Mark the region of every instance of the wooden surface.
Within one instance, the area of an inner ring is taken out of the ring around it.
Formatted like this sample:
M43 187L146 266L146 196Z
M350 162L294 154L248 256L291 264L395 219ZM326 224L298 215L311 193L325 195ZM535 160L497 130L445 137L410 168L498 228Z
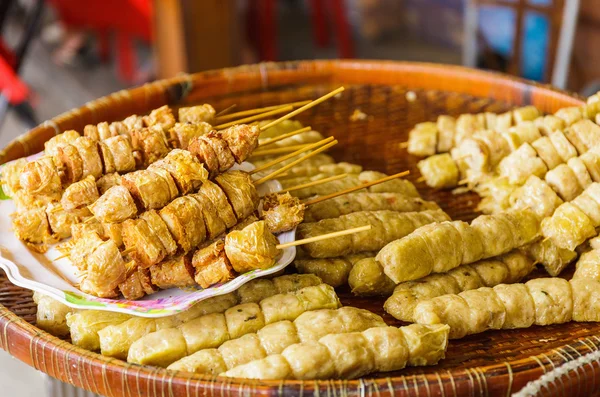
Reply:
M561 107L581 104L580 99L539 85L531 85L521 80L456 67L388 62L353 62L318 61L250 66L181 77L165 82L159 82L96 101L41 126L0 152L0 163L41 150L43 142L56 133L71 128L80 130L87 123L118 119L130 114L143 112L166 103L173 105L208 102L220 110L234 103L243 109L317 97L340 85L347 86L344 94L301 115L300 120L327 135L334 135L340 142L331 153L339 160L356 162L369 169L392 173L408 169L413 172L409 179L416 180L415 158L407 155L398 145L405 140L411 126L418 122L435 119L438 114L506 110L515 105L533 104L549 114ZM434 367L416 368L350 381L257 381L210 378L133 365L85 351L40 331L31 324L34 311L29 292L10 285L2 275L0 281L0 331L0 346L21 360L57 378L107 396L168 395L309 395L318 393L322 395L392 395L399 396L506 395L520 389L528 382L563 363L600 348L600 324L570 324L548 327L535 327L525 330L487 332L450 343L446 359ZM595 379L600 367L596 361L570 372L542 390L544 395L589 396L596 392L600 385ZM475 195L454 196L448 192L436 192L419 185L424 197L436 200L455 219L472 220L477 199ZM382 310L383 299L356 299L342 288L339 292L344 304L366 308L383 315L388 324L399 324ZM369 116L363 121L350 121L350 115L358 108ZM408 91L416 93L416 100L408 101Z

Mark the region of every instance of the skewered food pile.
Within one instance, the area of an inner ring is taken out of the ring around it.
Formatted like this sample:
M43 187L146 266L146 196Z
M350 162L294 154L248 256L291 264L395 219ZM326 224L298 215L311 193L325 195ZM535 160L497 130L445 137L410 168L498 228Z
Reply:
M397 371L407 366L434 365L444 358L449 340L494 329L509 329L577 321L600 321L600 245L596 236L600 223L600 128L595 121L600 110L598 93L585 106L568 108L546 116L530 105L497 115L490 113L439 117L436 123L424 122L412 129L406 146L411 154L428 157L417 164L426 184L437 189L466 185L484 197L479 208L486 213L469 222L453 220L435 202L422 199L412 182L398 178L371 186L386 175L349 163L338 163L322 152L299 164L287 154L325 139L313 130L270 142L287 132L303 128L298 122L289 122L289 131L260 130L267 122L210 133L214 111L194 109L176 124L165 109L120 124L96 126L84 135L99 142L128 135L135 169L123 174L116 166L65 179L71 166L50 167L57 162L51 157L32 165L15 161L3 177L3 185L22 203L35 203L14 217L15 231L31 245L73 235L68 247L70 258L82 272L81 289L100 296L138 299L159 289L215 286L247 271L272 266L280 252L276 234L296 228L297 238L309 240L298 249L292 268L299 273L251 281L237 291L202 302L177 315L156 320L88 310L71 310L48 298L38 296L38 324L54 334L70 337L75 345L132 363L215 376L263 379L305 379L356 378L375 372ZM278 177L283 191L260 198L250 174L228 168L248 158L264 173L287 167ZM397 320L414 324L401 327L388 326L381 316L360 308L342 306L334 288L374 301ZM47 196L27 196L39 177L46 174L54 181ZM163 153L158 143L144 146L139 139L152 143L160 128L166 132L167 145L176 147ZM568 281L557 276L579 256L574 277ZM77 146L55 140L56 155ZM537 264L553 277L532 278ZM344 235L345 230L366 224L370 230ZM143 138L133 139L132 128L144 129ZM72 142L80 138L71 132L62 140ZM251 154L259 142L270 146ZM14 176L26 171L31 175L23 180ZM322 241L317 237L331 233L335 236ZM227 145L230 156L218 155Z

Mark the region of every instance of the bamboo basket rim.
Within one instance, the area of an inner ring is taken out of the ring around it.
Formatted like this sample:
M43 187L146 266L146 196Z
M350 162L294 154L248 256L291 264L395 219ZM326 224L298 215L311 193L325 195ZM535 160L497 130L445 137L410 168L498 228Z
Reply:
M253 89L263 90L314 81L344 84L392 84L396 73L414 74L414 84L420 89L447 90L482 97L481 86L488 87L486 95L518 105L530 102L535 97L543 111L552 112L565 105L574 106L582 103L581 97L553 87L498 73L471 69L460 66L425 63L367 60L316 60L275 63L265 63L183 75L115 93L87 103L83 106L64 113L42 124L11 142L0 153L0 164L13 159L39 151L40 137L48 138L74 126L114 119L158 105L174 104L186 99L195 87L204 87L196 100L219 94L233 94ZM411 383L422 385L426 388L441 386L443 380L452 382L455 394L461 385L468 384L475 390L477 381L481 392L481 381L487 384L486 376L505 378L511 391L514 385L517 390L524 386L523 379L537 378L550 369L568 361L562 353L554 351L536 356L477 367L386 378L364 378L356 380L304 381L259 381L244 379L225 379L196 374L181 373L131 364L82 349L40 330L0 304L0 347L26 363L56 378L108 396L126 394L124 390L128 381L148 382L148 388L172 391L173 384L199 394L219 390L242 394L249 390L271 394L284 394L288 391L306 391L315 390L326 385L327 389L363 392L370 390L388 390L393 394L395 388ZM565 346L577 352L586 348L591 351L600 349L599 338L583 338ZM121 379L121 394L115 394L106 378L107 374ZM64 361L64 368L49 364L43 359L49 354ZM114 114L106 112L124 101L128 104L123 112ZM456 91L456 81L473 83L480 87L477 91L468 84L460 84L461 90ZM73 377L68 366L76 366L78 377ZM134 103L137 96L143 96L142 104ZM101 375L103 379L88 379L90 372L92 377Z

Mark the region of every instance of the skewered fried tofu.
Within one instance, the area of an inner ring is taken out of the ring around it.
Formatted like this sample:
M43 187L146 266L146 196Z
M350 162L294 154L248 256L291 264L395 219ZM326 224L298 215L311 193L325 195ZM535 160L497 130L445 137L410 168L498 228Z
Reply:
M86 207L94 203L99 197L98 190L94 176L89 175L82 180L69 185L65 190L61 198L61 205L65 210L70 211Z
M13 197L16 192L22 189L20 182L20 176L23 170L28 163L25 158L21 158L17 160L9 163L2 166L1 171L2 190L8 197Z
M215 109L209 104L204 104L195 106L179 108L178 113L178 118L180 123L188 123L197 124L205 122L206 123L212 123L216 113Z
M82 279L80 286L82 291L97 296L111 298L117 295L116 290L119 284L125 281L127 273L123 259L117 245L113 241L109 240L98 245L85 259L86 271Z
M259 126L253 125L237 124L239 125L234 125L218 133L226 143L227 142L228 147L235 157L237 163L241 164L244 160L248 158L251 153L258 145L258 137L260 134Z
M109 189L114 186L121 185L121 176L117 173L109 173L111 174L106 174L96 181L96 185L98 189L98 194L102 195Z
M208 240L212 240L223 234L227 229L226 225L219 215L217 208L213 204L208 197L200 193L191 195L189 196L198 202L206 228L207 236Z
M167 256L166 250L159 239L152 231L145 220L141 219L129 219L122 223L122 230L123 242L126 248L132 250L129 255L143 268L147 268L160 262Z
M269 194L264 197L263 206L261 217L266 223L268 228L272 233L276 234L294 229L299 224L304 220L305 205L300 202L298 198L293 197L288 193L283 194Z
M176 184L181 196L196 190L208 179L208 173L203 166L193 154L186 150L174 149L164 158L154 163L148 168L149 170L162 169L169 172Z
M380 249L388 243L409 234L419 227L430 223L447 221L450 217L440 210L401 213L383 210L384 211L365 211L352 213L336 218L322 220L318 222L300 224L297 229L297 235L299 239L311 237L364 225L372 225L371 230L309 243L302 246L302 250L314 258L320 258L337 257L367 251L375 251Z
M100 142L104 161L104 173L107 174L115 171L121 173L129 172L135 170L136 162L133 153L133 149L129 138L123 135L119 135L107 139ZM107 167L108 160L111 163L112 167Z
M61 181L65 186L83 179L84 163L80 155L78 150L73 144L65 144L59 146L57 149L57 155L56 157L61 164L63 164L64 168L60 174Z
M161 126L156 125L151 127L132 131L131 133L132 145L133 149L140 152L142 156L142 162L145 167L165 156L169 153L170 149L166 140L166 136Z
M170 142L174 144L178 148L187 150L190 142L193 138L202 136L208 134L212 130L212 126L205 122L192 123L190 122L178 122L170 130Z
M84 127L84 136L89 138L97 142L107 139L113 136L112 132L109 126L108 122L102 122L95 125L91 124Z
M516 150L502 160L497 168L500 176L508 178L508 181L512 184L522 185L530 175L535 175L542 178L548 170L546 164L539 158L531 145L527 144L523 144Z
M198 250L193 254L192 264L195 269L195 281L203 288L207 288L215 284L223 283L235 278L236 274L231 265L225 251L225 244L221 239L206 247Z
M461 221L447 222L422 226L407 236L394 241L386 245L377 255L376 259L382 265L387 276L397 283L418 279L433 273L441 273L446 272L462 264L468 264L483 259L506 253L513 249L532 242L540 236L540 230L539 221L534 213L529 209L504 212L492 215L483 215L476 218L471 225Z
M177 243L185 253L189 252L197 247L206 240L207 233L202 214L202 210L197 200L188 196L183 196L174 200L158 212L160 216L166 224L170 232Z
M162 208L174 199L180 195L173 179L169 173L160 169L149 168L145 170L139 170L122 176L122 186L128 189L140 210L149 209L157 209Z
M423 122L415 125L413 129L409 133L408 148L408 152L417 156L430 156L435 154L437 150L437 138L438 132L436 124L432 122Z
M119 290L125 299L132 300L136 300L153 293L159 290L151 282L150 270L138 267L123 283L119 284Z
M233 269L240 274L257 269L265 269L273 266L280 252L276 247L279 242L275 236L269 231L264 221L259 221L249 225L243 229L229 232L225 239L225 251Z
M30 247L38 252L44 253L47 249L47 244L53 242L51 231L45 209L40 208L30 210L13 214L12 225L15 235Z
M175 118L172 111L168 105L165 105L153 110L152 110L150 114L142 117L144 124L148 127L152 127L156 126L161 128L163 131L167 131L174 126L175 122Z
M458 183L459 177L459 170L456 164L450 155L446 153L443 154L435 155L423 160L419 161L417 165L421 173L425 179L428 186L435 188L455 187Z
M82 161L83 167L82 174L82 178L91 175L97 179L103 175L103 166L101 157L96 142L90 138L84 136L76 139L72 144L77 150Z
M536 176L532 175L527 180L527 182L512 195L511 199L514 200L513 208L518 209L531 208L540 219L542 219L553 214L556 209L564 202L547 183Z
M230 228L236 225L238 221L231 205L224 191L217 185L207 179L200 188L199 193L206 197L215 207L218 214L228 228Z
M194 280L194 268L192 265L190 256L186 255L182 255L154 265L150 267L151 278L152 284L161 289L178 288L186 288L195 286L196 284Z
M258 205L259 199L258 193L249 174L241 171L230 171L219 175L215 179L215 181L225 193L235 213L238 220L244 219L255 211Z
M157 211L153 210L149 210L144 212L140 214L140 219L144 220L147 224L153 234L159 239L166 251L167 256L171 256L175 254L177 250L177 245L175 241L171 235L167 226L163 220L159 215Z
M20 176L19 184L29 194L42 195L51 195L62 191L61 179L60 178L55 164L53 159L49 157L44 157L37 160L29 162L24 166Z
M54 136L44 143L44 154L54 157L58 154L58 147L62 146L66 144L72 144L75 140L81 136L77 131L73 130L68 130L60 134Z
M137 214L137 208L131 194L128 189L122 186L113 186L104 193L98 200L88 207L97 220L103 223L119 223L131 218Z
M212 131L205 135L194 138L189 142L188 150L196 156L205 166L212 177L229 169L234 165L236 160L228 144L218 132Z

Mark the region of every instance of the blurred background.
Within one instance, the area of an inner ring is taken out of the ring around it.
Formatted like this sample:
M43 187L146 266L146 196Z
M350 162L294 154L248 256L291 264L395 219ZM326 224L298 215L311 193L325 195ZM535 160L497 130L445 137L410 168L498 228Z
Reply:
M600 81L600 52L592 50L600 46L600 8L597 0L87 0L0 0L0 146L39 123L90 100L123 88L184 72L191 72L257 62L320 58L365 58L422 61L464 65L506 72L585 94L596 92Z

